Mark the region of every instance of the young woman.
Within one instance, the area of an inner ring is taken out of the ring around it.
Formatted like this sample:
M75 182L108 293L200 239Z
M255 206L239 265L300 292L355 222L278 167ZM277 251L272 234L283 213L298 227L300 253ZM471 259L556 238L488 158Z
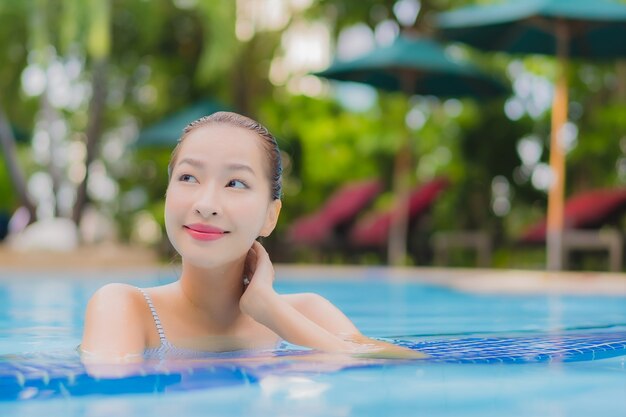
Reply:
M309 293L286 295L277 294L273 288L274 270L267 253L256 238L268 236L274 230L281 208L281 160L276 141L266 128L249 118L234 113L220 112L196 121L187 126L172 155L168 170L170 176L165 201L165 224L169 239L182 258L182 273L179 280L167 285L143 289L121 284L110 284L97 291L88 304L81 350L85 362L117 362L140 361L146 358L201 357L209 352L274 349L284 341L326 352L383 356L419 357L419 353L364 337L343 313L321 296Z

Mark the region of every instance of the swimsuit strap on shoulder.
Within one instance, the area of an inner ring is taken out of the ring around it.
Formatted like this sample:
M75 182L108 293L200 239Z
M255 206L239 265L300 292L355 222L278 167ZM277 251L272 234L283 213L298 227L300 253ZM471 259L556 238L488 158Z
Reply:
M159 338L162 343L166 341L166 337L160 320L152 301L149 295L144 289L138 288L138 289L142 294L146 301L153 317L159 336Z

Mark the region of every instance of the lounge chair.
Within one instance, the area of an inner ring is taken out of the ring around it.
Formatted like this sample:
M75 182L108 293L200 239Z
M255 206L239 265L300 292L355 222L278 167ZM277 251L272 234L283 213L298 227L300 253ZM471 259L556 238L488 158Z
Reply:
M358 220L350 231L348 239L351 247L358 250L363 249L375 249L380 250L385 248L387 244L392 217L392 209L380 212L372 212ZM409 228L412 229L420 218L431 208L433 204L440 195L449 185L449 181L445 178L436 178L413 189L409 197Z
M349 182L333 193L323 206L318 211L295 220L288 231L288 239L290 243L321 247L327 245L335 245L337 239L341 238L341 232L351 225L355 220L358 214L368 206L382 190L382 184L378 179Z
M485 230L453 230L449 231L441 231L433 234L431 241L434 253L434 264L440 266L449 266L450 262L450 255L453 250L462 250L475 252L476 258L476 266L485 268L491 266L492 261L493 243L493 239L490 233Z
M605 227L612 224L617 224L620 216L626 211L626 188L617 188L613 189L597 189L576 194L567 199L564 206L564 231L563 235L564 263L564 268L568 269L569 252L576 250L593 250L604 249L608 251L609 255L610 270L617 271L622 269L623 245L623 232L617 228ZM544 219L531 226L524 232L519 240L520 244L544 244L546 240L546 220Z

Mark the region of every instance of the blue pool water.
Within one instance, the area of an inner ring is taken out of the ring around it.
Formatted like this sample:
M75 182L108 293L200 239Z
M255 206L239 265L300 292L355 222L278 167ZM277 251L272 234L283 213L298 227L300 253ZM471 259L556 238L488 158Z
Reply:
M343 310L366 335L387 339L428 352L432 358L424 361L353 361L349 363L299 361L277 355L271 363L249 365L233 364L181 365L170 364L166 372L143 368L141 378L104 381L83 377L73 350L79 342L85 304L92 293L106 282L114 281L146 286L172 281L175 275L172 271L82 277L76 274L38 276L0 272L0 399L0 416L74 415L105 416L115 415L192 416L388 416L392 415L467 416L625 416L626 408L626 297L546 295L519 296L469 294L420 282L390 280L384 270L370 270L357 281L341 277L308 275L295 280L285 275L277 277L277 289L283 293L313 291L322 294ZM5 400L18 386L22 400ZM57 381L63 381L63 388L56 388Z

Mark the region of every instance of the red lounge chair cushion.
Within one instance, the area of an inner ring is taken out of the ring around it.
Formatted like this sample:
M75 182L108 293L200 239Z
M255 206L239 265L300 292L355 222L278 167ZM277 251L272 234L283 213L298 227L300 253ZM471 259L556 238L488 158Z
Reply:
M602 224L606 218L610 217L620 210L626 209L626 189L599 189L576 194L567 200L564 209L564 229L570 229L596 227ZM546 236L546 221L545 219L528 228L526 232L522 234L521 242L526 243L540 243L545 242Z
M392 211L388 210L383 212L371 213L356 223L350 234L350 242L356 246L370 247L375 246L383 246L386 244L392 219ZM445 178L437 178L420 186L411 193L409 199L409 219L413 220L427 211L443 190L449 186L449 181Z
M347 184L334 193L320 210L312 214L294 221L289 231L289 237L292 242L312 244L317 244L331 238L336 227L352 219L374 199L379 194L382 189L382 184L377 180L367 180Z

